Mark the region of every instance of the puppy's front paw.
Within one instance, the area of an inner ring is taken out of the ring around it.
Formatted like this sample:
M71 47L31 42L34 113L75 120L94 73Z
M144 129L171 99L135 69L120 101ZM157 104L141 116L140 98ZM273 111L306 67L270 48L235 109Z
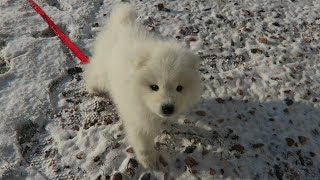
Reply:
M139 155L137 153L137 157L144 168L148 169L157 170L155 171L159 170L160 165L159 164L159 154L155 151L148 151L144 152Z

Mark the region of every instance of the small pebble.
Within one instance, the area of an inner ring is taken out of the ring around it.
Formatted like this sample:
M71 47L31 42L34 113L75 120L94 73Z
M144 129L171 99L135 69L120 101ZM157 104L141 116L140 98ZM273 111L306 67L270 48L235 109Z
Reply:
M256 54L257 53L262 54L263 52L263 51L257 48L253 48L255 49L251 49L251 53Z
M310 156L313 157L316 155L314 152L309 152Z
M182 28L182 29L179 30L179 34L184 35L184 36L187 35L187 31L186 30Z
M221 176L222 175L224 175L224 169L220 169Z
M190 37L186 39L186 40L190 42L196 41L198 40L194 37Z
M95 23L91 26L94 27L99 27L99 23Z
M83 152L79 152L76 156L77 159L83 159L84 157L84 153Z
M273 22L272 25L279 27L281 25L277 22Z
M199 111L194 112L199 116L206 116L208 114L204 111L199 110Z
M118 142L114 142L113 144L112 142L112 149L116 149L121 146L120 145Z
M240 144L237 144L233 145L230 149L230 151L236 151L242 154L245 152L245 148Z
M293 100L292 100L288 98L287 98L284 100L287 106L289 106L293 104Z
M213 24L213 21L209 19L210 20L205 21L205 24L208 25Z
M210 175L216 175L216 173L215 169L211 168L210 169Z
M112 180L122 180L122 174L119 172L117 172L112 176Z
M82 68L80 67L75 67L67 69L67 73L71 75L77 74L83 72Z
M258 39L259 42L265 44L269 43L268 42L268 39L263 37L262 37Z
M242 89L238 89L237 92L241 97L242 95L243 97L244 93Z
M286 138L287 145L291 147L292 146L293 146L295 142L294 141L292 138Z
M194 145L195 144L197 144L201 143L201 139L197 137L193 136L194 137L188 138L190 142Z
M184 161L187 166L191 168L196 165L198 165L198 162L193 158L189 156L187 157L186 157Z
M309 142L309 138L304 136L298 136L299 142L303 145L307 144Z
M225 100L221 98L217 98L216 101L216 102L220 103L224 103Z
M219 14L217 14L216 17L220 19L224 19L224 16L223 16Z
M136 162L138 161L132 158L130 158L128 164L128 166L130 166L134 168L138 167L138 164L140 163Z
M163 3L159 3L158 5L157 3L158 10L161 10L159 11L163 10L164 6Z
M191 121L188 119L184 119L184 124L191 124Z
M237 135L232 135L231 138L233 140L239 140L239 136Z
M193 153L193 152L196 148L196 146L189 146L185 148L184 153L191 154L189 153Z
M130 147L126 149L126 152L130 153L134 153L133 147Z
M97 156L95 157L94 157L93 161L96 162L100 160L100 158L101 157Z
M259 148L264 146L264 144L262 143L255 143L257 144L252 144L252 147L255 148Z
M289 94L287 93L291 93L291 90L284 90L283 92Z

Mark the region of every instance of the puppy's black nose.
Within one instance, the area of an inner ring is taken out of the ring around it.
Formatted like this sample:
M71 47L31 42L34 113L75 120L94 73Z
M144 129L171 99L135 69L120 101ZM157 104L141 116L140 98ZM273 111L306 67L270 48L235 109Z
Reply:
M174 111L174 106L171 104L166 104L162 106L162 110L163 114L167 115L171 115Z

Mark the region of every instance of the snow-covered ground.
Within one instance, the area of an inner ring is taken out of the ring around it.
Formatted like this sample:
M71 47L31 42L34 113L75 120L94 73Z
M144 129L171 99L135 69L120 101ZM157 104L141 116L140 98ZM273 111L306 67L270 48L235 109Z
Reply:
M83 67L48 28L40 16L35 13L26 0L0 0L0 179L122 179L228 179L319 179L320 175L320 0L209 0L169 0L163 2L163 6L156 0L134 0L130 1L136 7L142 23L152 31L156 31L165 36L175 38L202 56L201 69L205 90L200 103L167 127L157 139L156 148L163 153L163 172L154 173L142 168L134 157L134 152L126 143L122 125L112 101L106 97L91 96L85 91L82 71ZM105 23L115 1L99 0L36 0L39 4L69 37L90 57L92 50L92 43L101 26Z

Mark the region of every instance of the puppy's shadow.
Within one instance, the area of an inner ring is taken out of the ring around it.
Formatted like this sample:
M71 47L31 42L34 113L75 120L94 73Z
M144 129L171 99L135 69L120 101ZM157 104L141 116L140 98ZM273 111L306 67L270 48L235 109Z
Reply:
M188 114L184 117L180 119L178 123L169 123L168 129L164 131L158 139L157 147L166 154L165 157L169 171L170 177L178 178L187 171L190 176L198 177L227 178L233 179L238 178L244 179L259 178L265 179L285 177L310 177L305 174L312 175L319 175L316 169L320 165L320 161L316 160L317 155L312 151L320 145L320 140L319 136L320 128L320 110L310 105L291 101L291 100L263 103L251 101L246 101L230 99L211 99L209 100L204 100L200 103ZM308 166L308 172L302 169Z

